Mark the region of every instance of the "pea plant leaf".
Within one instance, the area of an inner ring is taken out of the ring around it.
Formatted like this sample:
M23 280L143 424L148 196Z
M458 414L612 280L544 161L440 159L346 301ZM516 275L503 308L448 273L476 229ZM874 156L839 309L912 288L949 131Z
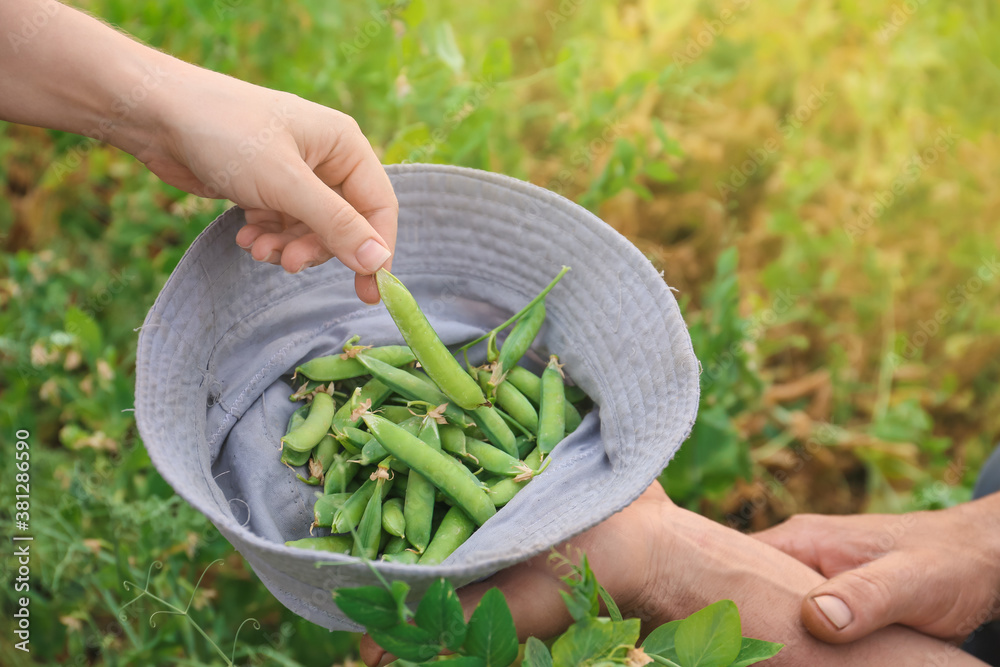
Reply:
M637 618L621 622L617 622L593 618L586 618L571 626L552 646L552 656L554 667L575 667L582 664L593 664L610 657L620 647L633 647L639 636L640 622Z
M440 645L433 636L424 629L404 623L399 623L390 628L378 630L374 629L369 629L370 636L377 644L388 652L406 660L423 661L433 658L440 652Z
M735 603L730 600L721 600L706 607L683 620L677 629L675 637L675 645L678 661L686 667L727 667L736 659L742 644L742 635L739 615Z
M745 667L770 658L777 654L784 646L783 644L769 642L762 640L744 637L742 643L739 653L730 667Z
M378 586L361 587L336 589L333 593L335 603L342 612L352 620L366 627L369 631L387 629L394 627L401 621L398 603L390 591Z
M598 584L585 555L581 559L579 566L573 566L571 573L560 578L569 587L569 591L559 591L568 610L575 621L579 622L589 618L595 618L599 615Z
M597 586L597 590L608 611L608 614L612 621L620 621L624 620L622 615L616 603L604 587L598 583Z
M469 654L483 659L487 667L507 667L516 659L518 652L518 643L514 623L508 606L502 593L496 588L491 588L483 597L472 614L469 621L464 646L465 651Z
M467 630L461 605L453 587L446 579L441 578L434 582L429 588L420 602L415 615L415 621L418 627L426 631L444 648L455 652L464 643Z
M452 655L440 660L420 664L427 665L448 665L452 667L485 667L486 663L482 658L475 656L470 656Z
M529 637L525 643L524 657L522 663L522 667L553 667L553 658L548 648L542 641L535 637Z
M683 620L675 620L662 625L652 631L647 637L641 646L645 650L647 654L656 655L673 660L677 659L675 647L675 638L677 630Z
M67 332L76 336L82 350L91 359L96 359L100 353L102 345L102 334L99 326L91 316L77 307L73 306L68 309L65 316L65 327Z

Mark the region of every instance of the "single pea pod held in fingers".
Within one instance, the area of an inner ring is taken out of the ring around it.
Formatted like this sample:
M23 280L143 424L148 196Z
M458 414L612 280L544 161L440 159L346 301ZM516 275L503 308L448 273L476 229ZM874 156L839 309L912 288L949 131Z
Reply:
M381 298L407 344L425 371L444 393L462 409L471 410L487 401L476 382L465 371L437 335L408 289L395 276L381 268L375 275Z

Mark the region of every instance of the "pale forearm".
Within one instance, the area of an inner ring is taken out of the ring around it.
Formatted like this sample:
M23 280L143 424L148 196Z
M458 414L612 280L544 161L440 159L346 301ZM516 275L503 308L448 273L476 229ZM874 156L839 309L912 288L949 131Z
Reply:
M91 16L51 0L4 0L0 5L0 23L7 37L0 42L0 119L77 133L110 143L134 154L150 143L161 127L163 89L197 68L136 42Z
M646 605L646 618L651 626L687 615L719 599L734 599L740 611L745 635L785 644L786 648L767 665L808 665L819 667L848 664L862 666L942 664L959 667L984 664L948 644L900 626L890 626L850 645L831 645L818 641L806 632L799 619L802 600L808 592L825 580L821 575L789 556L691 513L672 507L664 511L668 534L674 536L662 554L663 564L658 567L660 587ZM695 560L684 555L693 553L700 554Z

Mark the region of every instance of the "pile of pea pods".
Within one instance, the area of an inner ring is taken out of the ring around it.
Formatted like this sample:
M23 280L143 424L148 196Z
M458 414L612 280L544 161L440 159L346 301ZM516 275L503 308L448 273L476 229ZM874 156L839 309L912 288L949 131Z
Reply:
M293 413L281 443L281 460L288 466L307 466L308 476L298 475L303 482L323 488L316 500L310 533L327 533L285 543L290 546L409 564L439 564L543 469L548 455L559 441L578 426L588 397L566 381L559 359L553 354L541 376L518 365L545 322L545 296L569 269L565 266L558 276L523 309L493 331L461 347L465 369L442 342L406 287L391 273L381 269L376 276L381 298L407 344L378 347L359 345L360 336L350 338L341 353L313 359L297 367L295 376L304 382L290 398L307 401ZM477 368L468 363L466 350L483 340L487 341L487 363ZM497 347L497 334L513 326L502 346Z

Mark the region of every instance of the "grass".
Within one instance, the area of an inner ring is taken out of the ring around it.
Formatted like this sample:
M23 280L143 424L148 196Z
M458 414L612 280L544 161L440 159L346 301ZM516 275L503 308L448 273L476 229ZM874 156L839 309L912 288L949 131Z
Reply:
M510 174L552 189L585 205L637 244L677 290L703 368L700 422L663 480L674 499L740 529L760 529L796 512L900 511L947 506L967 499L976 471L1000 436L1000 267L996 263L1000 140L993 121L1000 98L1000 16L992 3L926 1L908 15L903 3L709 2L594 2L332 4L312 0L131 3L96 0L79 5L159 48L211 68L336 107L357 118L385 163L419 161L458 164ZM150 585L157 595L183 609L193 594L191 614L226 652L243 618L256 617L262 629L243 628L235 651L240 664L321 665L349 661L356 637L329 633L300 620L275 601L214 527L180 500L152 469L131 419L136 327L193 237L224 207L164 186L127 155L71 135L6 124L0 133L0 399L5 433L32 431L32 519L37 537L31 659L2 645L4 665L223 664L185 620L158 616L155 629L146 622L157 606L141 600L119 613L154 560L164 563ZM3 437L1 457L12 461L12 438ZM193 585L209 563L221 557L196 590ZM2 606L12 605L13 591L5 586Z

